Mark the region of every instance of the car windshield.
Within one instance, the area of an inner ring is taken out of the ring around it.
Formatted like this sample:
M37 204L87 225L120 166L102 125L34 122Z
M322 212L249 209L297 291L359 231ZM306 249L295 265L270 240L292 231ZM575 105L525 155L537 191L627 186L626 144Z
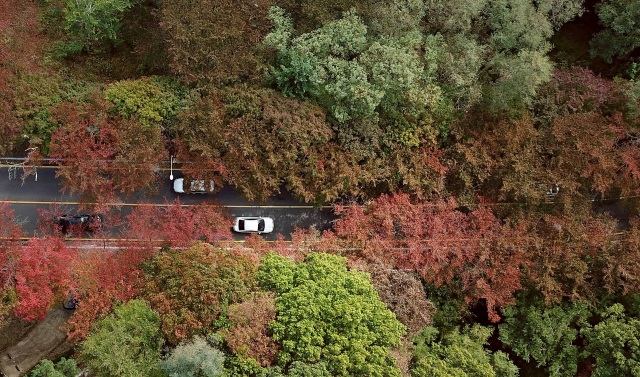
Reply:
M244 230L244 220L239 220L238 223L238 229L240 230Z
M196 192L205 192L204 181L200 180L196 180L191 182L191 191Z
M260 219L258 223L258 231L264 231L265 227L265 223L263 219Z

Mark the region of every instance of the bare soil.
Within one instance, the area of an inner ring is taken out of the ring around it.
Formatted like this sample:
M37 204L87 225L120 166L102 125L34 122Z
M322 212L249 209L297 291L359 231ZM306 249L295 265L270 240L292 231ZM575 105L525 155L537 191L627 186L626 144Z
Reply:
M68 353L74 348L74 343L68 340L66 331L61 328L74 312L58 306L48 312L46 318L41 321L24 322L24 321L11 323L4 327L0 336L3 346L0 355L0 375L4 374L7 377L19 377L25 375L43 359L57 360L61 356Z

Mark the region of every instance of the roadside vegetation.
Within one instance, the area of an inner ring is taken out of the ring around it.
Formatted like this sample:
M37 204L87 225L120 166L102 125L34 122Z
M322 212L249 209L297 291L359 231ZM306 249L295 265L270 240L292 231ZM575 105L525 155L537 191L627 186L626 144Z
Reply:
M26 167L52 158L65 191L78 195L84 210L107 215L95 237L117 229L112 249L71 246L50 219L64 212L60 204L42 208L37 233L28 240L7 202L0 205L0 329L12 315L28 321L40 319L53 307L73 298L75 310L66 330L76 346L67 359L40 362L30 376L74 376L83 368L92 376L245 376L249 377L314 376L640 376L640 219L638 215L640 183L640 1L527 0L251 0L0 0L0 156L27 157ZM171 156L188 179L214 180L216 190L230 184L248 201L266 202L284 187L298 199L317 206L333 205L338 219L331 230L298 229L288 241L267 242L255 235L234 243L227 209L213 201L184 207L179 201L138 207L122 219L109 212L135 191L155 195Z

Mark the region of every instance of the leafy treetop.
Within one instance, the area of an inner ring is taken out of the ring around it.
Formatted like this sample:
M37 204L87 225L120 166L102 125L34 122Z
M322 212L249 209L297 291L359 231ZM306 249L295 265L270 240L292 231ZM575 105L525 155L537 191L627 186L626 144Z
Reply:
M278 315L270 327L275 340L282 343L283 349L278 355L278 364L284 366L294 361L313 363L324 361L333 375L401 376L394 359L388 355L389 346L397 345L406 329L379 299L378 295L369 281L369 274L346 270L344 258L327 254L308 254L305 263L295 263L271 253L261 261L258 279L262 287L277 292L276 304Z
M161 348L163 341L159 331L159 325L160 321L158 313L154 311L142 300L132 300L115 308L114 313L96 322L87 338L82 344L79 351L80 359L86 363L94 374L99 377L138 377L149 376L156 368L156 364L160 357Z

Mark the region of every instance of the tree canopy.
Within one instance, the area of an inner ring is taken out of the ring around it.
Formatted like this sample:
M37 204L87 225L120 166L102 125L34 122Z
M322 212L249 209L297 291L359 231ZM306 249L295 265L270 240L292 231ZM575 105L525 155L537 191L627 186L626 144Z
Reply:
M283 366L295 361L310 363L326 362L329 371L336 375L401 376L394 360L388 353L390 346L398 345L405 328L379 299L378 295L370 282L368 274L346 269L344 258L327 254L309 254L304 263L297 264L272 253L262 260L257 279L263 288L277 292L276 305L278 312L276 319L270 326L274 339L284 346L277 356L278 363Z
M163 341L159 331L160 319L158 313L154 311L142 300L132 300L115 308L114 313L96 322L86 340L82 343L79 351L81 359L87 363L92 372L98 377L115 376L129 377L138 376L148 376L156 367L156 363L159 358Z
M638 362L638 348L640 323L637 318L629 318L621 304L617 303L603 311L601 321L593 326L585 326L580 330L585 339L585 350L593 355L596 360L593 376L621 375L636 375L640 373L640 366Z
M514 377L518 376L518 370L506 353L499 351L492 353L482 347L491 335L491 329L477 325L462 330L452 329L441 331L433 327L425 327L417 337L417 345L413 354L414 362L411 376L426 377L439 377L454 376L458 377L483 376L490 377L499 376Z
M505 323L498 326L500 339L526 361L534 360L538 367L546 367L550 376L572 376L576 375L580 358L579 350L575 343L579 335L579 327L585 324L591 313L586 302L577 302L570 304L546 306L538 300L531 303L524 300L519 300L516 305L506 307L503 312L505 316Z
M590 43L592 56L599 56L609 63L611 63L613 58L622 55L628 54L640 46L640 6L637 2L620 0L606 0L596 4L596 11L598 15L600 23L605 29L595 34Z
M223 365L224 361L224 354L220 351L216 349L203 338L195 336L192 340L182 343L172 351L170 355L159 363L159 367L167 372L169 377L218 377L223 375L224 371Z
M255 277L258 268L249 257L217 249L208 244L202 243L185 250L171 249L157 254L149 264L149 279L145 288L145 294L150 304L161 316L161 330L171 343L176 344L185 339L189 339L195 334L205 334L218 328L217 320L227 306L242 299L255 289L256 284Z
M55 175L62 178L63 188L73 194L78 194L85 207L103 210L107 204L120 202L116 194L131 195L134 191L145 188L155 181L154 170L166 154L162 148L163 142L160 127L142 127L136 119L124 119L108 114L113 105L95 96L91 102L81 104L64 102L54 109L52 117L60 126L52 134L50 157L59 161L60 166Z

